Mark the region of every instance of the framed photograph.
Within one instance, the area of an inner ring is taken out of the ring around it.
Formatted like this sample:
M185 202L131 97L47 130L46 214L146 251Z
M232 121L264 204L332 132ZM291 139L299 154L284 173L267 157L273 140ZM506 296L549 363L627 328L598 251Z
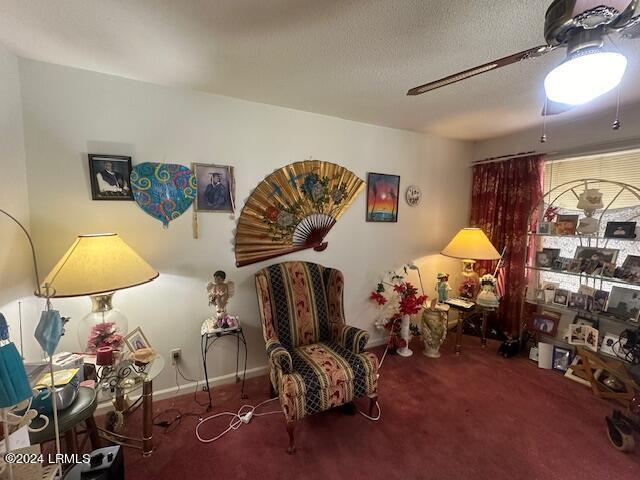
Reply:
M597 319L593 319L584 317L577 315L576 315L573 320L573 324L589 326L593 328L598 328L599 323Z
M625 259L622 266L616 274L617 277L634 284L640 284L640 256L634 255L628 255Z
M606 308L609 296L609 292L602 290L596 290L593 296L593 301L591 311L596 312L602 312L606 310Z
M607 222L604 235L607 238L625 238L627 239L636 238L636 222Z
M564 271L568 270L571 264L574 260L566 257L558 257L553 261L552 270L560 271Z
M598 342L599 332L597 329L587 325L578 324L574 323L574 324L569 325L569 334L568 343L572 345L578 345L585 346L595 352L598 350Z
M376 173L368 173L367 186L367 195L366 222L397 222L398 216L398 200L400 188L400 176Z
M600 349L601 352L611 356L617 356L617 352L619 352L620 336L609 333L606 333L603 339Z
M552 368L557 371L566 372L570 366L572 358L572 350L563 347L555 346L554 345L553 354Z
M568 290L562 289L556 289L554 294L553 303L557 305L566 306L568 305L568 301L570 292Z
M551 336L555 336L557 332L557 327L559 322L559 318L548 315L540 314L534 314L531 320L531 329L538 332Z
M552 268L554 260L558 257L554 257L553 252L548 251L552 249L545 249L536 253L536 267L543 268ZM557 249L557 250L559 254L559 249Z
M579 286L578 293L580 293L589 296L593 296L596 290L595 288L587 285L582 284Z
M611 291L606 309L606 312L612 314L618 318L636 323L637 323L640 313L640 290L635 290L617 286L613 286Z
M529 359L537 363L538 361L538 347L536 346L532 346L530 349L529 355Z
M198 212L226 212L233 213L235 208L235 185L234 170L232 166L228 166L198 163L194 163L191 168L196 178L197 186L197 193L195 201L195 210Z
M546 301L545 294L545 290L543 289L535 289L534 298L535 301L545 303Z
M151 348L150 344L139 326L124 338L125 343L131 352L134 352L140 349L147 348Z
M560 287L559 283L555 282L544 282L542 286L543 291L544 289L545 300L544 298L545 303L552 303L555 294L555 290Z
M575 310L587 311L587 302L588 296L584 294L571 292L569 296L568 307Z
M556 221L556 235L575 235L577 224L578 226L579 215L558 215Z
M93 200L117 200L134 201L130 183L130 176L132 168L131 157L123 156L92 154L88 155L91 191Z
M611 263L615 264L619 251L616 249L608 249L578 246L575 253L574 260L580 260L582 264L582 271L588 274L592 274L606 263Z
M537 233L541 235L554 235L555 233L555 223L543 221L539 221L537 225Z

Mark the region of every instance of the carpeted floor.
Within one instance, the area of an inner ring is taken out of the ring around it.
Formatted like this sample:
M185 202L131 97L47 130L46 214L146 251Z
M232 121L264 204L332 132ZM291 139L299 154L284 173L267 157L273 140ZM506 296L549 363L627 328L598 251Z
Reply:
M414 343L415 355L409 358L388 356L382 368L379 386L382 419L374 423L359 415L349 416L335 410L306 418L298 423L296 431L297 454L290 456L285 453L287 438L283 419L279 414L257 418L212 444L200 444L194 433L197 417L187 415L173 431L166 433L158 426L155 430L155 452L150 458L142 458L136 450L127 450L126 457L127 479L313 479L506 479L619 480L640 478L640 447L632 454L623 454L613 449L608 442L603 417L610 412L612 405L594 397L588 389L554 372L540 370L527 359L504 359L496 354L497 345L490 343L486 350L479 349L477 338L466 337L463 355L456 358L449 343L444 345L442 358L436 360L423 357L421 344ZM246 390L250 398L243 402L239 399L239 384L220 387L214 390L214 412L235 411L244 403L256 404L268 398L268 381L266 376L247 380ZM183 412L202 412L192 393L176 399L175 406ZM210 437L227 427L228 419L207 423L201 433ZM168 408L172 400L155 403L156 413ZM140 412L129 422L129 428L136 428ZM207 394L200 391L197 398L203 403ZM366 408L366 399L358 403L362 409ZM265 410L277 407L273 402Z

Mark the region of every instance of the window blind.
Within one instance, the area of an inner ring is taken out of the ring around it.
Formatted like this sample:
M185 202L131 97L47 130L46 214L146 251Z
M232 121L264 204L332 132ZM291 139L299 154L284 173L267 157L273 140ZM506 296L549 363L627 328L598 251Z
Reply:
M640 149L621 152L570 158L546 162L544 174L544 189L545 193L553 188L565 183L585 178L605 180L624 183L640 188ZM600 184L596 187L603 193L603 200L605 207L620 192L621 188L614 184ZM640 200L625 190L616 200L614 206L618 208L624 208L640 204ZM563 208L576 209L577 199L572 192L567 192L555 201L556 205ZM545 195L545 201L550 201L565 188L561 188L550 198ZM574 189L579 195L584 189L581 185Z

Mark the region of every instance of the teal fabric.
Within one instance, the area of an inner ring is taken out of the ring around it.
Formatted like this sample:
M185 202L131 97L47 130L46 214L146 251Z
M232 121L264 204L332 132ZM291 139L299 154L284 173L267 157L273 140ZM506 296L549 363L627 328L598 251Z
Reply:
M11 407L32 396L32 392L22 359L14 344L11 341L0 348L0 408L6 408Z
M132 171L130 178L134 198L143 211L162 222L164 227L168 227L169 222L179 217L190 207L194 200L197 192L196 177L190 169L182 165L153 163L146 162L135 166Z
M40 320L36 328L34 335L36 339L42 348L49 356L53 355L63 333L63 321L58 310L47 310L42 312Z

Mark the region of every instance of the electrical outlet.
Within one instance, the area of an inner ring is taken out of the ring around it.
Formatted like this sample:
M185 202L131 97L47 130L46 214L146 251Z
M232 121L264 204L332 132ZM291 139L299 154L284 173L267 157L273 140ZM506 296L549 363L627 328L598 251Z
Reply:
M181 350L180 348L176 348L176 349L171 350L171 361L172 365L176 365L177 363L181 358Z

